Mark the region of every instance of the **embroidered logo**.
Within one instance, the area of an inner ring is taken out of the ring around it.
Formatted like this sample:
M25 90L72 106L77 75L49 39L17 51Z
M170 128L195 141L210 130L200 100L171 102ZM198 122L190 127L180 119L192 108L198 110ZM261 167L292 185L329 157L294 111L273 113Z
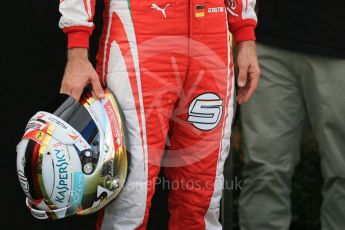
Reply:
M151 9L154 9L159 11L163 14L164 18L167 18L166 11L167 7L171 6L169 5L171 4L167 4L164 8L159 7L157 4L154 3L151 5Z

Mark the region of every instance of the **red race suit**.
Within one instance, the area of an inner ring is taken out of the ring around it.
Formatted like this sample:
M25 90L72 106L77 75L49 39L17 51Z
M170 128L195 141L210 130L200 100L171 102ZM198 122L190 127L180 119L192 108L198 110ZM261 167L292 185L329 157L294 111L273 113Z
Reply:
M170 189L169 197L170 229L207 230L222 229L219 220L219 206L224 182L223 175L224 162L229 153L231 126L234 113L234 79L232 55L229 39L229 30L237 43L248 40L255 40L254 29L256 25L255 0L105 0L103 31L100 41L96 68L103 85L108 87L116 96L123 111L127 130L127 146L130 157L129 173L127 183L118 198L108 206L100 217L97 227L104 229L145 229L157 178L161 166L165 166L165 174L171 183L165 183ZM89 38L94 27L93 20L95 0L60 0L61 21L60 26L68 36L68 48L89 47Z

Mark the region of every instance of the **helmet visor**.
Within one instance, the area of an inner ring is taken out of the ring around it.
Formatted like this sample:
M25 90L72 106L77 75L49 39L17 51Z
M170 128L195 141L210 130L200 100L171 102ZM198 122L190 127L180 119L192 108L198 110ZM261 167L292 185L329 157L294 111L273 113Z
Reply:
M69 124L77 131L81 134L86 141L90 144L93 142L99 132L98 128L96 124L87 109L81 104L72 97L65 94L61 94L44 110L47 112L55 115L63 120Z

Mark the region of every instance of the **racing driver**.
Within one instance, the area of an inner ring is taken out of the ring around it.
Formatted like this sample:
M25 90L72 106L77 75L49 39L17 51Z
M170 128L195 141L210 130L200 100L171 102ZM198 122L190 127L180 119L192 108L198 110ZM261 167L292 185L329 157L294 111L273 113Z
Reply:
M103 31L100 39L96 71L88 59L89 38L94 27L93 20L96 0L60 0L60 11L62 15L59 25L68 36L68 60L60 91L78 99L86 85L91 84L95 95L101 100L104 96L102 87L108 87L115 95L123 111L127 135L127 146L130 157L128 180L121 193L99 216L97 229L145 229L157 177L161 166L165 166L165 174L171 183L169 197L169 229L222 229L219 220L219 206L223 185L223 165L229 151L231 126L234 110L234 73L228 30L232 33L239 48L237 61L239 66L238 87L238 103L245 103L253 93L258 83L259 69L256 54L254 29L256 25L255 0L104 0Z

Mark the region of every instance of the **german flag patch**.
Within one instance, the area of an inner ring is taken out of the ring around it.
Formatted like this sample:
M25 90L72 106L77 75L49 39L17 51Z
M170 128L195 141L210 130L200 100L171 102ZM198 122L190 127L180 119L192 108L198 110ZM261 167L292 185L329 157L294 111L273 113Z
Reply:
M200 17L204 17L205 15L205 5L196 5L195 12L195 17L199 18Z

